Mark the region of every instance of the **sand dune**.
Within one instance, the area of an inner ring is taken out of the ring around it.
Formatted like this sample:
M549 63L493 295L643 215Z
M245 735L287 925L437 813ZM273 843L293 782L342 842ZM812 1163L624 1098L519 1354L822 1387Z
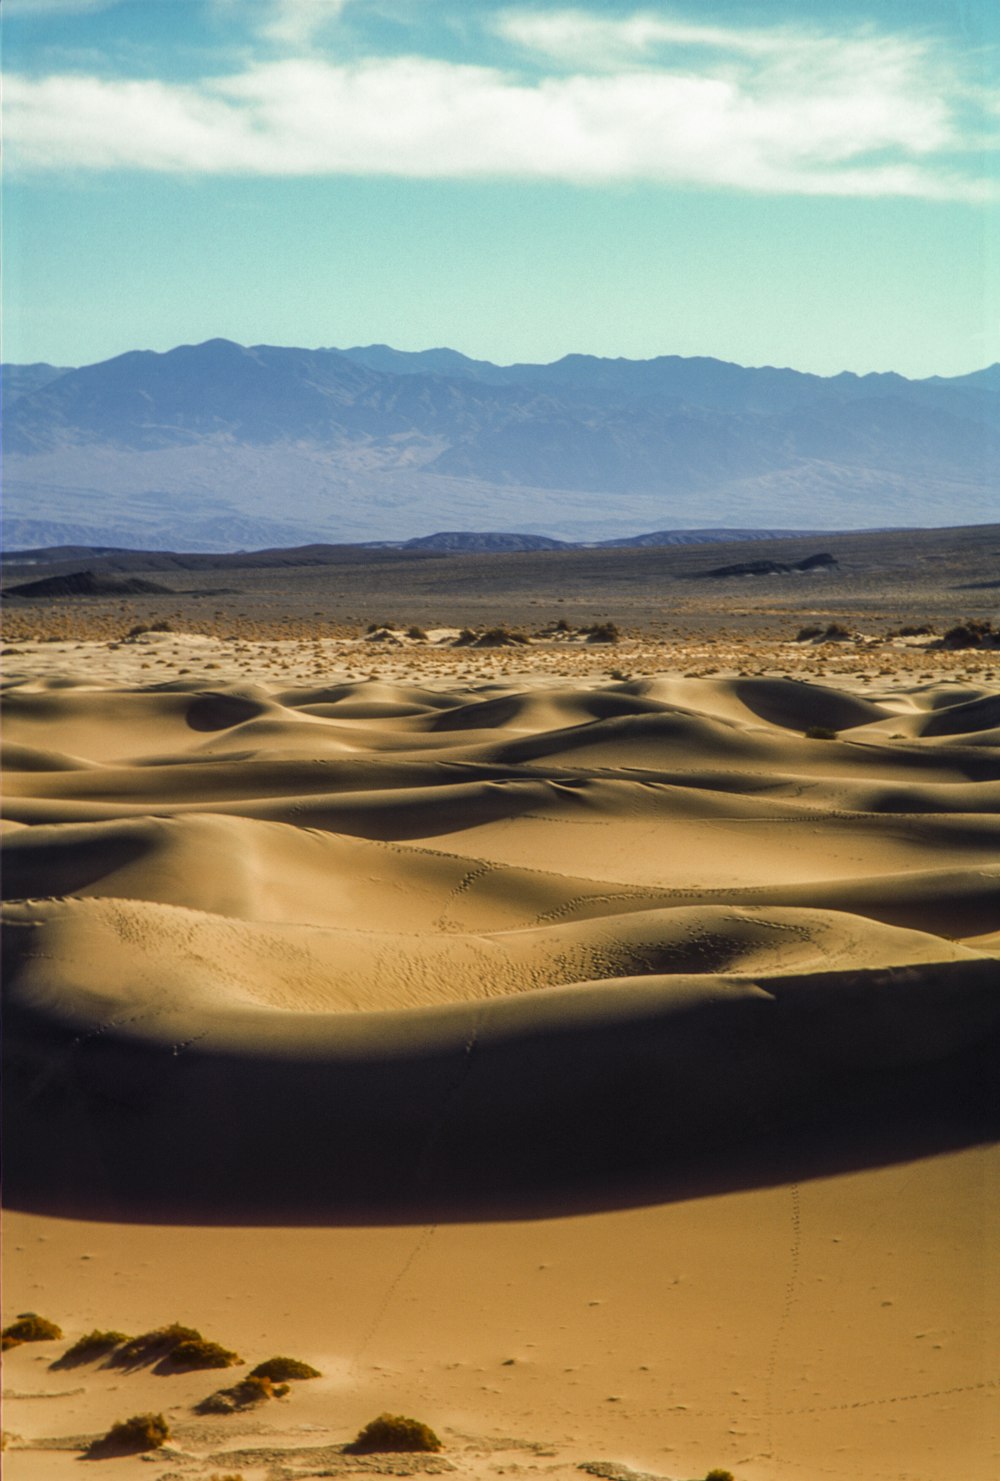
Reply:
M1000 929L1000 760L974 742L996 719L989 692L907 696L912 724L899 740L868 733L907 706L795 681L662 679L572 685L524 680L472 689L374 681L271 692L262 686L109 688L61 681L15 683L7 693L9 834L7 848L8 1033L19 1050L11 1096L30 1096L32 1124L8 1166L15 1197L56 1209L98 1196L94 1156L117 1169L108 1209L148 1206L157 1176L187 1208L217 1216L224 1186L244 1217L284 1203L297 1218L346 1209L503 1201L616 1198L625 1173L673 1197L709 1143L724 1183L726 1154L760 1124L791 1136L825 1116L846 1087L913 1131L914 1075L922 1076L930 1138L977 1141L995 1131L989 1095L971 1092L941 1121L956 1081L979 1065L1000 1028L994 932ZM217 1172L235 1123L199 1126L205 1106L225 1100L238 1118L261 1093L274 1103L269 1132L275 1146L309 1123L309 1154L256 1167L249 1203L238 1163L226 1181ZM139 1133L158 1173L139 1188L120 1175ZM851 1140L847 1161L885 1157L885 1136ZM133 1114L127 1129L104 1109L127 1081ZM594 1115L628 1085L627 1106L593 1136ZM313 1173L328 1160L338 1167L336 1196L318 1189ZM501 1149L515 1131L533 1145L530 1163ZM481 1178L464 1167L474 1147L492 1148ZM156 1067L165 1051L175 1060L167 1096ZM426 1140L451 1099L455 1123ZM53 1049L66 1034L79 1046L67 1060ZM838 736L807 738L817 724Z
M481 1230L532 1230L564 1253L594 1220L634 1218L712 1246L707 1213L749 1199L752 1249L772 1248L771 1202L793 1186L796 1222L810 1182L817 1211L830 1190L979 1157L1000 1132L996 1071L1000 1032L1000 770L997 693L985 683L854 690L779 678L657 676L639 679L348 680L298 686L244 682L139 684L124 655L119 680L37 671L9 675L5 698L5 1033L8 1053L6 1195L18 1228L124 1227L238 1224L353 1235L352 1225L452 1227L459 1266ZM708 1458L765 1481L789 1473L896 1477L889 1443L867 1473L860 1440L842 1471L831 1457L839 1404L775 1398L779 1358L793 1328L789 1305L770 1343L770 1373L745 1431L714 1421L712 1363L698 1370L700 1424L728 1446ZM993 1369L980 1350L949 1368L975 1442ZM651 1468L653 1407L631 1449L610 1429L617 1456ZM448 1401L456 1433L480 1400L456 1389ZM469 1475L492 1475L495 1450L469 1448ZM964 1447L967 1474L986 1481L992 1460ZM925 1394L925 1422L902 1465L930 1454ZM502 1329L503 1290L490 1286L490 1329ZM615 1340L643 1348L636 1317ZM25 1449L18 1476L45 1477ZM685 1320L724 1319L710 1301ZM797 1413L825 1414L803 1438ZM279 1461L246 1460L248 1481ZM487 1260L513 1235L493 1233Z

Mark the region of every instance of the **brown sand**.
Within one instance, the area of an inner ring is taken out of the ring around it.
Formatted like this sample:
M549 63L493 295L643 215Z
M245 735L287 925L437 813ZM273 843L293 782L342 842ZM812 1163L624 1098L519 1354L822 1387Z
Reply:
M725 1465L742 1481L838 1478L992 1481L1000 1470L1000 1222L995 1077L1000 1018L1000 687L993 676L862 672L813 682L739 672L739 659L697 679L690 653L666 668L647 647L618 679L591 653L467 653L345 643L260 645L173 633L125 644L27 643L7 659L5 891L8 1076L6 1319L31 1308L60 1322L65 1341L18 1346L5 1357L7 1472L15 1481L78 1475L81 1439L144 1409L168 1413L175 1440L156 1456L88 1462L94 1476L328 1476L359 1466L339 1449L377 1411L414 1413L436 1427L457 1475L606 1473L694 1478ZM197 1326L254 1362L281 1351L312 1361L324 1376L245 1416L198 1417L192 1404L243 1372L168 1374L96 1364L52 1368L69 1342L95 1326L138 1332L174 1319Z

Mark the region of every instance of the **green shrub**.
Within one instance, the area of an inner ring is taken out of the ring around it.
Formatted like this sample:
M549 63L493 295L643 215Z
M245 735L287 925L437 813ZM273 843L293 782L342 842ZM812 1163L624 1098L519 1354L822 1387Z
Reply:
M253 1407L288 1393L289 1389L287 1384L275 1386L269 1378L249 1375L231 1387L218 1390L201 1401L196 1407L197 1412L205 1414L227 1414Z
M95 1360L130 1340L127 1334L112 1330L94 1330L81 1337L69 1347L58 1363L68 1365Z
M145 1452L162 1447L171 1437L168 1423L162 1414L144 1413L113 1424L106 1434L88 1447L87 1454L95 1458Z
M115 1353L113 1360L115 1365L132 1367L167 1360L176 1367L190 1369L210 1369L231 1366L242 1361L237 1354L203 1337L199 1330L177 1323L157 1328L126 1341Z
M27 1312L19 1315L17 1319L1 1331L0 1338L3 1350L28 1342L54 1340L62 1339L62 1330L54 1323L36 1313Z
M415 1419L385 1413L365 1425L353 1442L344 1449L350 1453L403 1452L434 1452L442 1450L442 1443L430 1427Z
M199 1337L183 1340L173 1347L169 1354L170 1361L173 1365L191 1370L212 1369L219 1369L239 1364L242 1360L236 1353L225 1348L221 1344Z
M303 1361L283 1356L276 1356L261 1363L251 1370L251 1377L266 1378L273 1381L304 1380L321 1376L318 1370Z
M804 735L807 738L817 740L836 740L839 733L835 730L821 725L811 725L805 730Z
M136 1366L166 1357L183 1341L201 1341L201 1335L197 1330L175 1322L166 1326L154 1329L130 1339L115 1353L114 1364L124 1366Z
M718 1468L714 1468L707 1473L704 1481L736 1481L732 1472L726 1469Z

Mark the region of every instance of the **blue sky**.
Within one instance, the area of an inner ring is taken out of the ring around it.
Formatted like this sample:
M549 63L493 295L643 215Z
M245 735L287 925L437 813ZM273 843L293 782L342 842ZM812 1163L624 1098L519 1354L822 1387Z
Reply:
M990 0L747 0L562 5L490 0L4 0L7 165L4 189L5 360L82 364L137 347L159 349L221 335L245 342L335 346L384 341L409 350L444 344L492 361L551 360L571 351L642 358L673 352L832 373L892 369L911 375L959 374L1000 359L1000 9Z

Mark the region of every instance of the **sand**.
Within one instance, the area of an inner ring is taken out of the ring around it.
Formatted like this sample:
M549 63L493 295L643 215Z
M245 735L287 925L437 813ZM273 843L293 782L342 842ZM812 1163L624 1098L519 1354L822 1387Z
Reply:
M168 1415L174 1438L161 1452L86 1463L94 1476L267 1478L450 1467L457 1474L699 1478L716 1465L747 1481L792 1477L991 1481L1000 1470L1000 1119L995 1086L1000 1020L1000 681L986 659L921 678L882 651L857 672L788 676L717 648L717 663L649 646L612 657L564 647L490 653L344 640L273 643L164 632L130 642L21 642L5 663L6 1316L37 1310L61 1324L63 1341L24 1344L5 1354L5 1472L16 1481L77 1476L82 1446L117 1420L148 1409ZM248 1362L221 1374L57 1363L70 1342L96 1326L138 1333L174 1320L194 1325ZM275 1352L311 1361L323 1375L244 1415L199 1416L195 1403ZM445 1441L441 1457L359 1461L342 1447L381 1410L417 1414Z

